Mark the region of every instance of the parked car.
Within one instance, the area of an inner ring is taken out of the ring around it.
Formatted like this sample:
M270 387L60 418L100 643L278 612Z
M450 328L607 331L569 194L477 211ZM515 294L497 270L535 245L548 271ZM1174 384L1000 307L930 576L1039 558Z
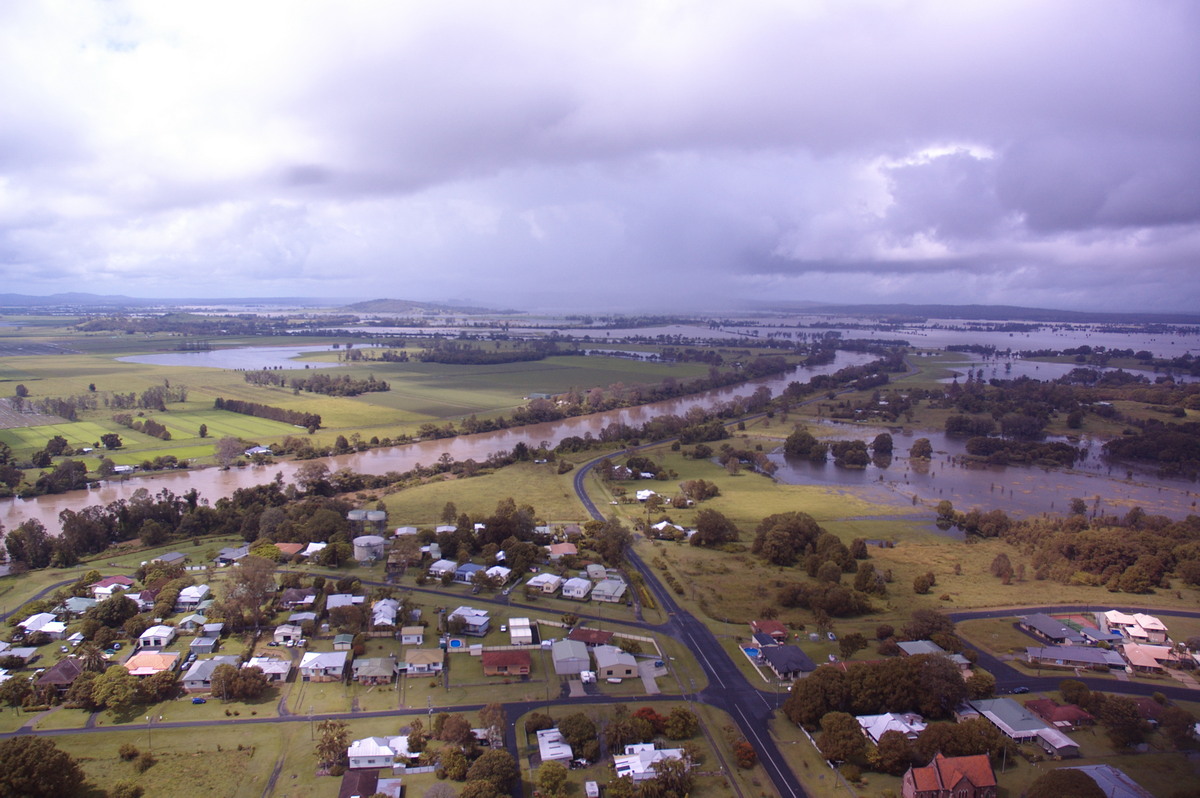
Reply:
M122 647L123 644L120 642L115 642L111 645L113 649L119 651Z
M508 630L507 625L500 625L499 630L502 633L506 633Z
M192 704L205 704L207 700L202 697L194 697L191 701Z
M1014 688L1010 691L1012 695L1013 694L1026 694L1030 692L1030 688L1026 686L1019 686Z

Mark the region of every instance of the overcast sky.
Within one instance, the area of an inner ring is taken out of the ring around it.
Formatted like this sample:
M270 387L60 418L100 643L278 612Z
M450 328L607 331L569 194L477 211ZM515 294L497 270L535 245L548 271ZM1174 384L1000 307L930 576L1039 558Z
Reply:
M1193 0L777 2L532 1L206 2L0 2L0 292L86 291L144 296L261 296L388 297L542 309L721 309L752 301L1003 303L1077 309L1196 311L1200 300L1200 6Z

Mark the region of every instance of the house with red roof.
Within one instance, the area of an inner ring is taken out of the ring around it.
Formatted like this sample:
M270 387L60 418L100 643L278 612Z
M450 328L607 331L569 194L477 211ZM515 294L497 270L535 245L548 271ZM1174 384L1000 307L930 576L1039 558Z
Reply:
M783 623L776 620L757 620L751 621L750 626L753 633L762 633L770 636L779 642L783 642L787 640L789 635L787 627Z
M531 657L528 650L520 649L518 650L499 650L482 652L481 657L484 674L488 676L520 676L529 675L531 668Z
M927 766L910 768L904 775L902 783L902 798L995 798L997 791L996 779L987 755L983 754L959 757L946 757L939 752Z
M88 586L93 596L97 601L101 601L110 597L116 592L122 592L127 590L134 585L134 580L125 576L110 576Z
M567 635L567 639L575 641L582 642L590 648L601 645L606 645L610 643L614 635L613 631L582 627L576 627Z
M1061 705L1052 699L1036 699L1025 702L1025 707L1036 716L1058 729L1065 730L1073 730L1080 727L1094 724L1096 719L1089 713L1076 705Z

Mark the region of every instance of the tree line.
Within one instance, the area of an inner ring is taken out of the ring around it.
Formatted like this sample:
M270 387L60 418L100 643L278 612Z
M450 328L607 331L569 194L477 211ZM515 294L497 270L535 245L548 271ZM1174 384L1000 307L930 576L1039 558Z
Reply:
M216 397L214 404L215 409L278 421L305 428L312 432L320 428L321 424L320 414L310 413L282 408L241 400Z

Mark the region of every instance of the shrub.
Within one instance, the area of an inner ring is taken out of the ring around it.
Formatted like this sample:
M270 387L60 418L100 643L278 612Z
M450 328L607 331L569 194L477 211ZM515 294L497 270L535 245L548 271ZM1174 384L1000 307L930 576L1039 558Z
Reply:
M141 752L133 762L134 768L138 773L143 773L155 764L157 760L153 756L150 752Z
M121 761L131 761L138 757L140 753L139 749L134 745L130 743L125 743L120 746L118 753Z

